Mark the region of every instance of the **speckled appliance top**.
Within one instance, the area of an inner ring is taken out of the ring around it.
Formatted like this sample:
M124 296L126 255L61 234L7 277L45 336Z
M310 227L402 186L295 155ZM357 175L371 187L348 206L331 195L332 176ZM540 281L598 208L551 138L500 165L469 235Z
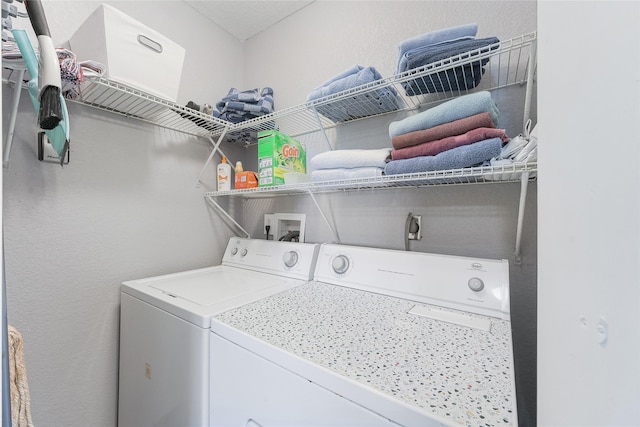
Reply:
M517 425L513 379L513 365L510 322L492 318L489 332L406 313L418 303L407 300L319 282L308 282L297 287L233 310L217 315L216 320L384 394L423 411L465 426L502 426Z

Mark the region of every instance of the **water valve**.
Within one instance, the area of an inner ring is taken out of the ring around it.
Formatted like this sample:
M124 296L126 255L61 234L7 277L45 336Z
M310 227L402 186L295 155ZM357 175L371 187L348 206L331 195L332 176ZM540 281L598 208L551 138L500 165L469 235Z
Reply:
M422 236L421 235L421 215L414 215L410 213L407 219L407 236L406 236L408 240L420 240Z

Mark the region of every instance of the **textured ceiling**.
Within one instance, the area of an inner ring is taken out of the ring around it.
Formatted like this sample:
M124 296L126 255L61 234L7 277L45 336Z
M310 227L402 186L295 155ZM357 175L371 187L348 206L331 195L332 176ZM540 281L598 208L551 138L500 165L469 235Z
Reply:
M243 41L257 34L313 2L314 1L290 0L263 0L259 1L247 0L224 1L220 0L183 0L200 13L219 26L240 40Z

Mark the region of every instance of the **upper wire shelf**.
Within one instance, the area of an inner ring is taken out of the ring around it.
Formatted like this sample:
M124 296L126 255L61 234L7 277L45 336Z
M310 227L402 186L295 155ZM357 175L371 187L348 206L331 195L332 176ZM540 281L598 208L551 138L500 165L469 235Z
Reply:
M81 85L79 98L68 100L115 113L187 134L203 137L215 136L221 134L228 125L227 122L149 94L117 82L101 77L87 76Z
M442 185L454 185L505 182L520 182L523 174L527 173L530 180L536 179L537 163L513 163L508 165L492 166L480 166L460 169L444 170L354 179L290 184L268 187L261 187L223 191L205 192L205 197L213 198L221 196L228 196L246 198L259 198L314 193L312 194L375 189L376 190L385 189L419 187Z
M87 76L81 87L79 98L71 101L80 103L195 136L213 138L223 136L230 141L237 135L244 145L257 144L257 132L276 128L294 137L334 127L340 124L391 113L418 109L466 94L474 90L493 90L513 85L522 85L527 82L533 42L537 34L533 32L383 79L239 123L227 122L105 78ZM482 62L482 73L471 86L464 81L457 81L455 69L471 66ZM384 89L397 92L397 108L379 108L379 101L375 95ZM425 93L412 93L405 88L413 82L426 87ZM433 87L457 88L445 92L429 91ZM346 110L351 113L347 117L340 117Z

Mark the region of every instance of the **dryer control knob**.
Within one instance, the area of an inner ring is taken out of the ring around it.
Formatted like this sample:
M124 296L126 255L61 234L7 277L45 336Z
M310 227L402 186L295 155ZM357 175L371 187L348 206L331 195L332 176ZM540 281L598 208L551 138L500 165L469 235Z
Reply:
M297 252L293 251L287 251L283 256L283 261L286 267L290 268L296 265L298 261L299 257Z
M484 283L483 282L480 278L474 277L470 279L469 278L468 285L469 287L472 291L477 292L481 291L484 287Z
M241 252L240 255L243 257L247 255L248 251L245 247Z
M236 255L238 251L238 248L237 247L233 247L231 250L231 255Z
M344 255L337 255L332 261L332 267L335 273L340 274L344 274L349 268L350 263L348 258Z

